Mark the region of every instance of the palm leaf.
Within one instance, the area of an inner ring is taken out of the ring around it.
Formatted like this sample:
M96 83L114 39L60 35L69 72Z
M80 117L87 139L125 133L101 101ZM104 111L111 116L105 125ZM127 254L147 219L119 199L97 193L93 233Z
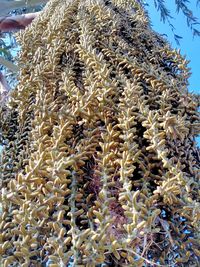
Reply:
M16 9L26 7L32 7L34 6L43 4L48 2L48 0L13 0L9 1L5 0L1 0L1 3L0 16L3 16L7 14L13 10Z
M8 57L11 57L11 53L5 48L0 48L0 54Z

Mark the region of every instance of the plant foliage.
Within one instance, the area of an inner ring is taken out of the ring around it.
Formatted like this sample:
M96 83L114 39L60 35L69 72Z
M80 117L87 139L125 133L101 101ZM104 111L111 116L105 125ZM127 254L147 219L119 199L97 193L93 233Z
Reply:
M0 108L0 140L4 147L0 164L1 185L0 197L2 208L0 213L1 237L0 241L2 266L26 266L65 267L72 263L74 267L120 266L137 267L162 266L198 266L200 258L200 217L200 157L194 138L200 133L200 119L198 111L198 100L187 91L189 72L187 60L181 56L179 51L172 50L166 41L151 29L148 18L138 1L130 0L51 0L33 23L17 36L21 47L19 59L20 73L18 86L12 91L9 101Z

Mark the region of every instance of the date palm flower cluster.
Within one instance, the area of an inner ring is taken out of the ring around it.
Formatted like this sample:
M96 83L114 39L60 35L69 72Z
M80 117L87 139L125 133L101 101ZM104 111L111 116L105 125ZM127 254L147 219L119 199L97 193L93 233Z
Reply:
M25 31L19 33L17 37L21 47L19 59L20 72L18 85L12 92L7 104L1 107L0 116L1 142L4 147L1 159L1 179L0 250L2 266L39 267L39 266L62 267L72 265L77 267L114 266L197 266L200 258L200 206L199 201L200 155L194 139L200 133L200 122L197 99L187 91L189 72L186 59L180 55L180 51L172 50L167 42L150 28L148 18L138 0L50 0L42 12Z

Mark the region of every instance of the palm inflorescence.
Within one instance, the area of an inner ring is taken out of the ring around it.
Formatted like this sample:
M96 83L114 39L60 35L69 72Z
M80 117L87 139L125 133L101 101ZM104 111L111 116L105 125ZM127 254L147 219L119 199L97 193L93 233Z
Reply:
M1 161L1 197L2 209L0 217L1 230L0 241L3 266L33 267L38 266L60 267L69 265L82 266L197 266L200 254L199 239L200 208L199 203L199 151L196 147L194 138L199 134L200 126L197 99L187 91L189 72L186 59L181 56L179 51L172 50L166 41L151 30L145 12L137 0L51 0L41 13L25 31L19 33L17 38L21 45L19 61L20 70L19 83L12 92L7 104L1 107L0 117L1 141L4 146Z

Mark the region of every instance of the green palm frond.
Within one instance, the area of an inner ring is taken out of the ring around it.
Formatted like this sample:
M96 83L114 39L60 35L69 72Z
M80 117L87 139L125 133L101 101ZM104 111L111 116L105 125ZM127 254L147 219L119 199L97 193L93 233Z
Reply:
M0 48L0 55L2 55L6 57L11 57L11 54L9 50L5 48Z

